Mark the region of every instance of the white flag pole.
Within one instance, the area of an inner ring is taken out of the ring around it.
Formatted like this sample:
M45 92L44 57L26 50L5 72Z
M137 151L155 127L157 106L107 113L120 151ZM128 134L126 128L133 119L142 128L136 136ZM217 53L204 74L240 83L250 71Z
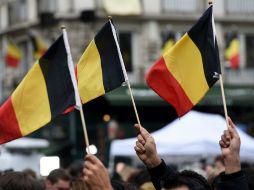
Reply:
M228 128L229 128L228 115L227 107L226 104L226 100L224 90L223 79L222 74L219 74L220 85L221 89L222 98L223 102L224 111L227 127ZM216 36L216 32L214 18L213 11L212 14L212 26L213 30L214 44L215 45ZM208 4L211 6L213 5L213 2L210 0L209 0Z
M121 65L125 79L125 81L127 84L130 94L133 106L137 121L140 127L141 125L138 113L134 99L131 88L127 73L122 56L119 45L117 38L116 30L114 26L111 21L112 18L109 15L109 20L113 34L114 38L117 48L117 50L118 52Z
M89 141L87 131L86 122L85 124L85 119L79 93L78 88L77 81L75 75L72 56L71 53L68 39L67 32L65 26L62 26L61 28L63 33L63 37L65 45L67 55L68 63L68 67L70 72L71 78L73 84L75 95L76 106L74 107L80 111L81 120L84 134L86 147L87 149L88 154L92 154L91 153L89 146Z

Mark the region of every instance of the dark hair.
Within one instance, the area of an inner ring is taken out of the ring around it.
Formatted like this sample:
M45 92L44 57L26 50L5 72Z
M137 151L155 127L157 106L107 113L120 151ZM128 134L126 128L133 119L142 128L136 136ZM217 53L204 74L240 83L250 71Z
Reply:
M73 162L69 167L68 170L69 174L72 179L72 180L76 180L82 177L83 175L83 161L77 161Z
M47 177L47 181L48 180L53 184L57 183L59 181L57 180L70 181L70 177L69 176L65 170L60 168L61 169L56 169L51 171Z
M185 170L181 172L169 173L162 181L162 186L165 188L173 188L180 187L184 185L188 187L191 190L211 190L211 188L206 179L202 176L194 171Z
M32 178L28 176L22 172L10 172L3 174L0 178L0 189L9 190L35 190L35 180Z
M148 173L147 169L142 169L139 171L134 173L129 177L128 182L135 184L138 188L142 185L147 182L151 182L151 178L149 172Z

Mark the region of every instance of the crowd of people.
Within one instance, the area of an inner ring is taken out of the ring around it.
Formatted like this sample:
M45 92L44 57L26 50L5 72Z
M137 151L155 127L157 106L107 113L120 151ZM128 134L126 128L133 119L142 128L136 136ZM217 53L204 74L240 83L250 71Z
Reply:
M146 129L136 123L134 126L138 131L136 144L134 148L138 157L143 163L145 167L137 169L129 167L121 163L117 165L115 175L110 177L108 171L101 161L94 155L89 154L85 156L84 164L73 164L67 169L56 169L50 172L48 176L44 179L38 179L36 175L33 171L28 169L21 172L11 171L7 171L0 176L0 190L111 190L115 189L132 190L250 190L254 189L254 170L250 168L246 169L241 166L240 155L240 137L234 124L229 118L229 128L222 134L221 139L218 143L221 148L221 155L215 161L214 166L207 167L207 171L206 175L202 175L193 170L185 170L179 171L164 162L157 153L155 140Z

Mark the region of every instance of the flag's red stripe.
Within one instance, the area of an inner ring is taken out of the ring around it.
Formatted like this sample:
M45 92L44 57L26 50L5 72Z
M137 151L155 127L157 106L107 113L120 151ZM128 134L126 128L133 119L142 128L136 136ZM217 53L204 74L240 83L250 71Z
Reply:
M20 61L20 59L18 58L16 58L8 54L7 54L5 58L6 63L10 66L13 67L17 67Z
M163 56L158 61L152 68L147 75L146 80L149 86L159 95L165 100L169 103L174 106L179 117L183 115L190 110L193 106L192 102L190 100L187 96L180 84L178 82L170 72L166 66Z
M230 67L233 69L237 69L239 67L240 59L239 53L238 53L234 55L230 58Z
M0 107L0 144L10 141L17 138L22 137L22 136L18 123L16 116L15 111L12 104L11 97L9 97L7 101Z

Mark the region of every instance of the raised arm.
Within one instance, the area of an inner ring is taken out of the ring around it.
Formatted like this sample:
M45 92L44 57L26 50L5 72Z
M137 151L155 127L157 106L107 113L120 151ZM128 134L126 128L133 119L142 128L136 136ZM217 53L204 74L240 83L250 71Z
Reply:
M84 174L84 179L89 189L94 190L103 190L101 189L108 190L113 190L113 189L110 182L110 178L107 170L102 163L96 156L92 155L88 155L85 157Z
M221 148L221 152L224 160L225 166L225 173L220 175L219 178L217 185L217 188L222 190L248 190L248 186L247 181L244 174L241 170L240 155L240 147L241 141L235 125L229 117L228 119L229 123L229 127L228 130L225 130L223 136L222 134L221 139L219 142Z
M142 127L137 124L134 125L134 126L139 132L139 134L137 136L136 146L134 148L136 152L137 155L140 159L149 169L157 166L162 162L158 155L156 148L156 145L154 139L145 128Z

